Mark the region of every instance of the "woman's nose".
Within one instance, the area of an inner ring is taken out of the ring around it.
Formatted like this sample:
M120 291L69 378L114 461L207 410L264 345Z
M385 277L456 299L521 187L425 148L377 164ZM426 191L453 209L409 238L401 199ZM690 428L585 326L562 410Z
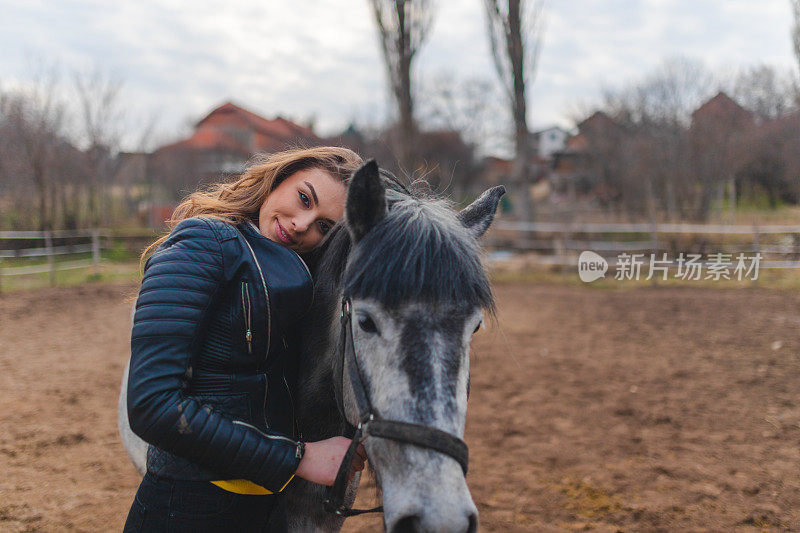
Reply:
M314 218L310 216L299 215L292 218L292 223L294 227L296 232L305 232L313 222Z

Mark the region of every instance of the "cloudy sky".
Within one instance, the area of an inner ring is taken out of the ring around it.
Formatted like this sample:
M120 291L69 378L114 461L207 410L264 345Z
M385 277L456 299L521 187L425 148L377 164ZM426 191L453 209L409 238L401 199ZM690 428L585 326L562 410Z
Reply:
M64 71L101 68L124 81L123 96L130 124L144 124L150 116L158 116L157 131L165 139L186 132L189 123L229 99L269 117L279 114L302 121L314 117L319 131L330 134L354 120L376 124L387 117L385 77L367 0L229 0L224 10L212 1L143 0L112 2L104 0L0 0L0 87L24 86L38 62L57 62ZM791 11L787 0L548 0L546 38L535 85L530 94L530 118L534 128L556 123L569 126L568 116L577 104L589 101L604 87L634 81L655 68L664 58L682 55L698 59L714 70L766 62L782 69L794 68L790 37ZM433 32L415 67L420 77L446 71L457 79L481 76L491 79L494 75L486 36L481 0L438 0Z

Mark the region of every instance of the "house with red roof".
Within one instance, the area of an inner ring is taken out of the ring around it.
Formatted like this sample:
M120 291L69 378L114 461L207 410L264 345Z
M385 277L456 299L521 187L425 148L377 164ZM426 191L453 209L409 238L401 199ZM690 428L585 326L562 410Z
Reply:
M214 109L194 125L194 131L190 137L161 147L154 152L153 156L157 159L174 159L193 162L192 167L200 177L241 172L249 159L258 153L270 153L297 146L311 146L320 144L320 140L311 128L297 124L280 116L273 119L266 118L228 101Z
M752 113L744 108L722 91L720 91L713 97L704 103L691 114L692 122L692 128L697 128L707 124L713 124L718 127L741 129L750 127L755 124L755 119Z

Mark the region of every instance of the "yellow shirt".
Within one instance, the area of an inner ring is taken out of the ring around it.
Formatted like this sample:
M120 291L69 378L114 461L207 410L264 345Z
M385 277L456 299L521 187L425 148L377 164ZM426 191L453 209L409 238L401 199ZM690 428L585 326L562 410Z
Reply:
M273 494L273 492L251 481L244 479L236 479L232 480L225 480L211 481L211 483L222 489L233 493L247 495L264 495ZM293 474L286 483L277 491L279 492L283 491L288 484L294 477Z

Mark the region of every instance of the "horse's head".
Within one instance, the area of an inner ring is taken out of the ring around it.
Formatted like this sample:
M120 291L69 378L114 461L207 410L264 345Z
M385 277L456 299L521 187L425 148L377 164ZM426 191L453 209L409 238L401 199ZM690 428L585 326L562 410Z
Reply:
M487 230L505 188L492 188L458 214L441 201L417 198L386 188L373 161L356 172L349 186L345 222L353 245L342 279L342 296L351 302L352 354L345 356L345 366L356 364L372 411L378 419L406 422L439 430L463 439L469 384L469 345L472 336L494 305L489 283L480 260L477 238ZM385 523L388 531L476 531L477 511L468 490L461 464L449 454L390 438L368 438L364 443L384 497ZM342 391L345 414L354 426L359 422L359 409L352 374L344 373Z

